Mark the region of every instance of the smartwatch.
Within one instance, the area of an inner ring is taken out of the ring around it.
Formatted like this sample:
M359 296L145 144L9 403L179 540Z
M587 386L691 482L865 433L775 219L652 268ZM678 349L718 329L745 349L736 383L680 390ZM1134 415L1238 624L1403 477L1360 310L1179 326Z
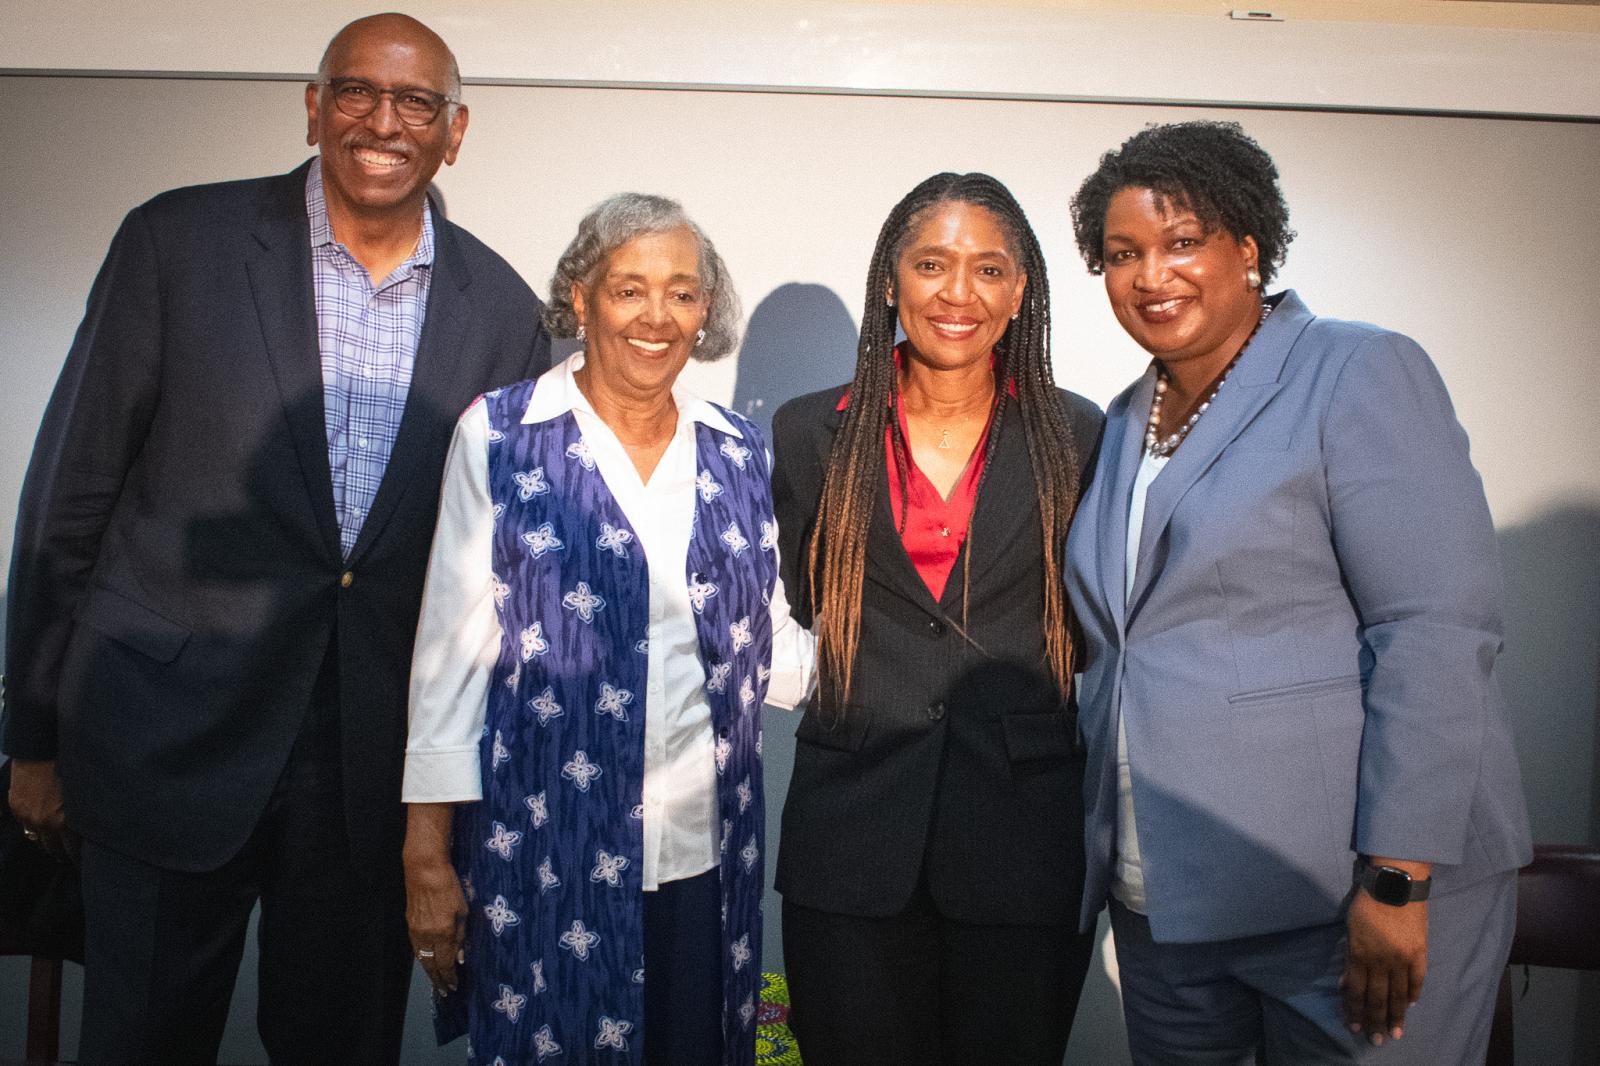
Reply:
M1407 872L1395 867L1373 863L1363 857L1358 861L1356 878L1358 886L1379 902L1391 906L1400 907L1412 902L1422 901L1428 898L1432 883L1431 878L1415 879Z

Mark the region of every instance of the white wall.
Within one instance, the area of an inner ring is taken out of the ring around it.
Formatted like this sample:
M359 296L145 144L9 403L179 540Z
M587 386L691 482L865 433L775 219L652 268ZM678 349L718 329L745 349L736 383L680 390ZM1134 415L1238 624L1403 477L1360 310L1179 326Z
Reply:
M878 0L868 3L713 0L691 3L609 0L563 3L546 0L416 0L404 7L450 40L468 77L543 83L754 87L1119 100L1405 109L1580 116L1600 116L1600 11L1588 6L1424 0L1287 0L1266 5L1195 0L1016 0L992 2ZM8 0L0 13L0 71L215 72L252 75L300 74L314 69L317 49L342 23L373 10L370 0L246 0L222 5L206 0ZM1229 9L1264 7L1285 15L1283 22L1245 23L1228 18Z

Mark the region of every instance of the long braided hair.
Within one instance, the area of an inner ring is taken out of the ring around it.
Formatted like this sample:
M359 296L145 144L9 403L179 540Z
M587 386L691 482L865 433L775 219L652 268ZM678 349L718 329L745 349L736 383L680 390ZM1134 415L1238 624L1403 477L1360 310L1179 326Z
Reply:
M1068 606L1061 573L1061 554L1079 494L1082 458L1056 394L1049 352L1049 294L1046 266L1038 241L1019 204L1001 182L984 173L940 173L923 181L895 206L881 228L868 273L856 369L842 423L833 440L823 485L819 514L809 548L808 572L816 577L814 605L818 620L820 679L825 699L841 712L849 696L860 638L860 613L868 537L880 478L886 469L885 438L890 434L904 500L910 456L898 422L898 377L892 356L898 320L885 295L893 290L901 252L931 209L952 202L981 207L993 215L1027 279L1022 306L995 346L995 400L983 453L990 458L1012 401L1004 384L1011 381L1040 501L1043 542L1043 624L1047 665L1062 698L1070 691L1072 649ZM962 552L961 634L969 643L968 596L973 535L970 522ZM976 490L980 498L992 464L986 462Z

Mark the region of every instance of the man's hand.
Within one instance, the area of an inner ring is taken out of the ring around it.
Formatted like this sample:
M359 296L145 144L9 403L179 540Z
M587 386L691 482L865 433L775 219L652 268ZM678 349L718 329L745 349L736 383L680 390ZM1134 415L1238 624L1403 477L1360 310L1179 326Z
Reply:
M14 815L28 836L58 861L69 861L69 844L75 844L66 826L61 786L54 760L30 760L17 758L11 761L11 780L8 801Z
M1406 1011L1419 998L1427 969L1428 905L1424 900L1396 906L1380 902L1358 887L1347 914L1348 958L1341 982L1345 1019L1353 1033L1365 1033L1374 1045L1402 1037ZM1428 865L1374 858L1372 863L1404 869L1418 880L1430 876Z

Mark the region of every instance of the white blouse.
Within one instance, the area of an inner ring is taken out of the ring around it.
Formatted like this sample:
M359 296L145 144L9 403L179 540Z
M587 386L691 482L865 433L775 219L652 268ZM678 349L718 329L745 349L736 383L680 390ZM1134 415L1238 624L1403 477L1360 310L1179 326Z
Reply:
M674 386L677 430L647 483L642 481L619 439L595 412L572 375L584 364L581 351L538 379L522 423L539 423L572 411L605 482L635 532L647 560L649 611L643 798L643 881L645 890L705 872L718 863L714 737L696 629L685 578L696 493L697 449L694 425L698 422L738 437L743 435L714 406ZM467 802L482 799L478 751L490 681L502 637L492 591L492 503L488 486L488 424L485 404L477 403L459 419L446 463L440 513L428 571L411 674L409 724L402 797L408 803ZM781 578L771 594L773 652L767 702L790 710L810 694L814 676L814 636L791 619Z

